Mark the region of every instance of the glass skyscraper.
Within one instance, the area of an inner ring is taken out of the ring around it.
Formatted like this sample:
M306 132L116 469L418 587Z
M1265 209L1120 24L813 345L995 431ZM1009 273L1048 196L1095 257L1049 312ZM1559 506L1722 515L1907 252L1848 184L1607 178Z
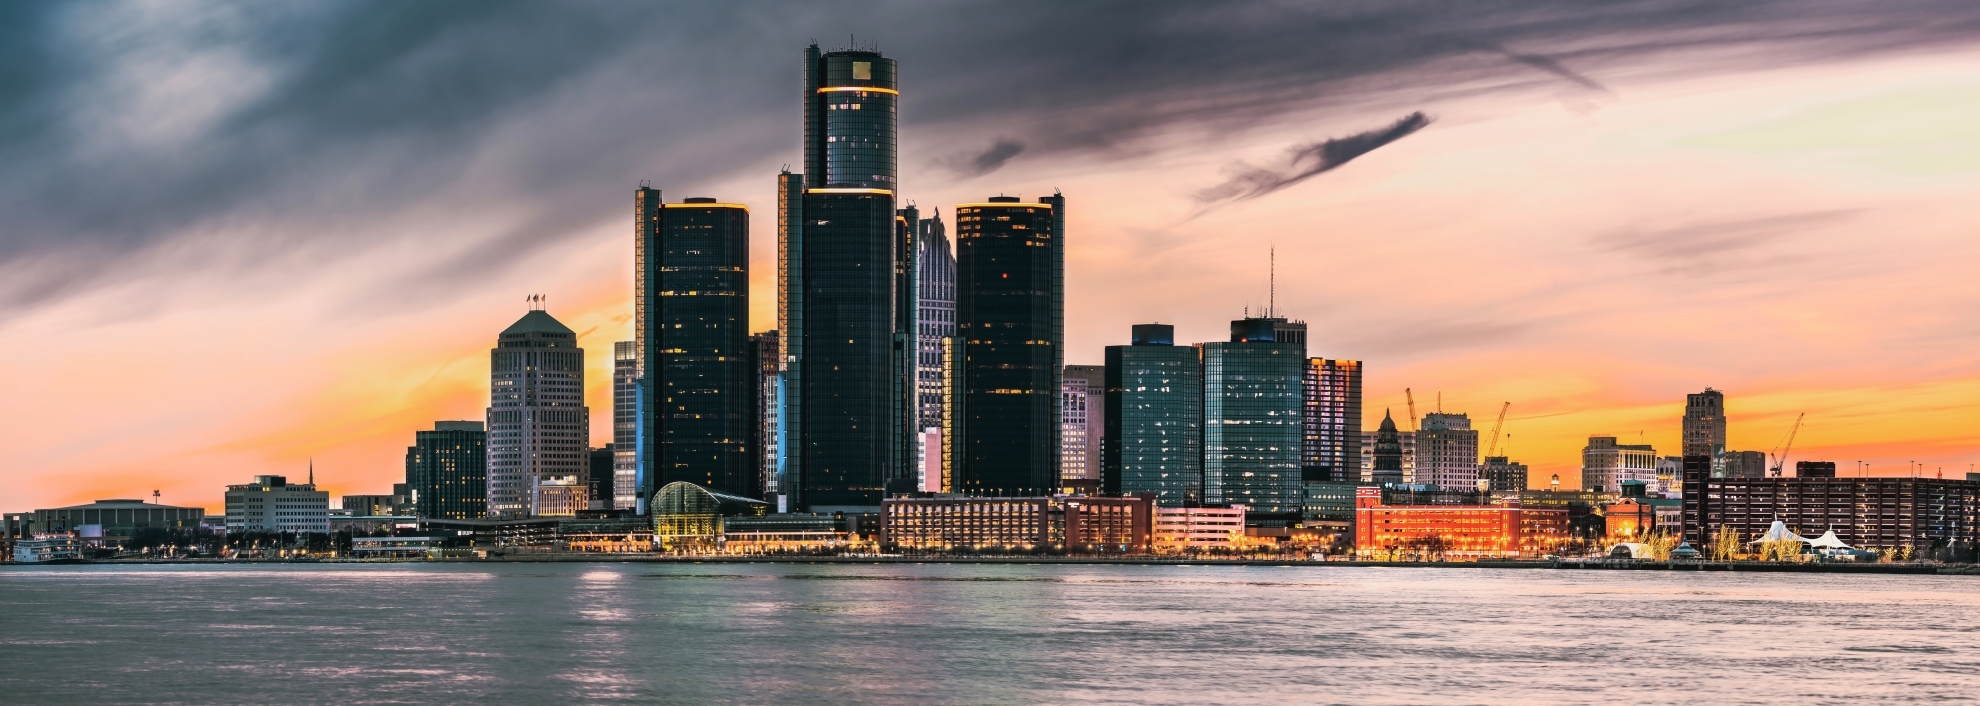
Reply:
M1302 479L1304 384L1303 344L1275 342L1270 319L1249 319L1232 322L1233 341L1203 343L1204 425L1204 503L1213 505L1246 504L1248 521L1269 526L1298 520L1304 498Z
M941 372L941 339L955 335L956 328L956 263L945 227L937 211L932 218L920 220L918 226L918 301L916 378L917 382L917 427L923 430L940 427L942 383Z
M912 446L906 430L913 392L912 361L912 307L900 308L912 295L898 290L913 278L912 253L898 252L911 235L897 212L897 63L870 50L823 52L814 44L804 52L803 174L783 173L779 178L779 329L784 338L783 399L780 483L795 510L877 512L888 486L912 487L905 461Z
M638 341L618 341L614 345L613 387L613 418L612 509L627 510L636 509L638 496L637 473L638 392L640 375Z
M644 476L640 497L649 497L656 487L680 480L733 496L760 493L754 440L759 424L756 406L758 363L750 353L748 326L748 210L743 205L692 197L680 203L663 203L659 191L641 186L636 192L636 334L642 362L640 453Z
M983 203L963 204L956 208L957 305L956 424L952 445L954 491L973 495L1019 497L1050 494L1058 485L1060 441L1059 406L1063 340L1063 197L1054 195L1026 204L1013 197L994 197Z
M414 512L418 517L442 519L480 519L486 515L487 495L486 434L483 422L469 421L437 421L433 430L416 432L414 445L406 450L406 484Z
M1357 482L1361 479L1362 365L1360 361L1311 358L1305 364L1305 397L1303 478L1309 482Z
M577 345L575 333L541 309L533 309L500 334L497 347L491 351L491 400L487 412L487 516L500 519L534 516L571 516L588 504L589 444L589 416L583 399L584 353Z
M1202 428L1203 396L1200 353L1195 347L1174 345L1173 325L1147 324L1132 327L1131 346L1107 346L1105 354L1104 433L1102 441L1102 491L1110 495L1130 496L1155 492L1162 507L1194 506L1202 503Z

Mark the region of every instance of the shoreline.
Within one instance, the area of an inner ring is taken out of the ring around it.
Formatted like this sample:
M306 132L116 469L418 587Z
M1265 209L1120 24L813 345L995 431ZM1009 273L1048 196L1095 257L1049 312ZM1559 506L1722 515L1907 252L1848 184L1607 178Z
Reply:
M1980 575L1980 564L1789 563L1746 561L1721 562L1709 561L1662 562L1629 560L1491 560L1460 562L1428 562L1322 561L1279 559L1192 559L1149 557L981 556L703 556L561 553L542 553L476 558L454 557L443 558L159 559L90 560L26 564L7 563L0 566L98 566L204 564L219 565L303 564L390 564L413 563L461 564L492 563L811 564L947 564L1313 567L1602 570L1649 571L1733 571L1737 572L1952 575Z

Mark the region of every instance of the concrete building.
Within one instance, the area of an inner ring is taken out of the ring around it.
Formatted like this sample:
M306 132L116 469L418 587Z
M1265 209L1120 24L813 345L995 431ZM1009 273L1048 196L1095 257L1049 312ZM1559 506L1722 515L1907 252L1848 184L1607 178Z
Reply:
M1480 477L1478 432L1472 429L1467 415L1435 412L1424 415L1422 430L1415 435L1415 472L1412 482L1456 489L1476 489Z
M329 496L327 492L318 490L313 482L291 485L283 475L259 475L252 483L226 486L225 501L228 532L306 532L327 533L329 529Z
M1841 478L1709 478L1709 465L1687 459L1683 497L1683 538L1702 550L1723 527L1730 528L1741 543L1760 537L1777 519L1799 534L1815 536L1832 529L1843 542L1859 548L1911 548L1920 551L1980 545L1980 482L1929 478L1873 477Z
M612 387L613 453L611 508L621 510L638 510L640 501L638 453L639 393L641 376L640 353L637 341L619 341L614 344Z
M487 412L487 516L500 520L536 516L571 516L588 506L589 442L589 414L584 402L584 351L578 347L575 333L542 310L540 297L532 297L532 308L498 336L498 346L491 351L491 399Z
M1528 489L1529 469L1526 464L1515 462L1504 456L1486 457L1480 471L1483 480L1487 481L1488 485L1486 489L1492 491L1520 491Z
M393 484L393 494L356 494L340 496L340 509L353 516L377 516L400 515L410 512L411 504L409 484Z
M1246 509L1242 504L1226 507L1158 507L1155 512L1153 545L1156 551L1162 553L1176 553L1193 551L1228 550L1235 548L1239 537L1244 536L1247 524Z
M414 445L407 448L406 463L407 513L423 517L451 519L478 519L486 516L488 482L487 435L482 421L436 421L433 430L416 432Z
M1102 491L1110 496L1155 493L1162 507L1179 507L1202 503L1202 373L1199 350L1174 344L1173 325L1143 324L1131 328L1131 345L1106 347L1105 374L1106 397L1101 469Z
M1360 480L1362 442L1362 365L1361 361L1309 358L1305 367L1305 394L1303 475L1306 481L1356 482Z
M1758 451L1725 451L1719 459L1724 471L1714 477L1735 478L1758 478L1769 477L1766 453Z
M1431 555L1468 558L1535 557L1553 550L1568 534L1568 513L1565 509L1523 507L1516 495L1496 504L1475 503L1449 504L1442 502L1415 504L1413 493L1394 494L1387 499L1383 488L1365 487L1357 490L1356 553L1364 557L1397 551Z
M1053 532L1053 499L1048 497L973 497L943 495L934 497L898 497L886 499L883 503L880 537L881 546L908 549L954 551L1011 550L1026 551L1063 549L1063 534Z
M1244 504L1247 508L1247 521L1260 526L1281 527L1298 521L1303 503L1304 365L1303 344L1277 341L1284 319L1248 318L1231 322L1231 341L1202 343L1204 416L1203 435L1204 504L1211 505Z
M1681 492L1683 473L1683 458L1679 456L1662 456L1655 461L1655 480L1649 487L1650 492L1663 495Z
M1617 438L1612 436L1591 436L1583 451L1583 461L1578 489L1599 492L1618 492L1623 482L1633 480L1648 483L1656 482L1656 463L1658 458L1652 445L1629 445L1617 443Z
M1727 436L1727 425L1723 393L1708 387L1702 393L1688 394L1682 424L1682 455L1687 456L1708 456L1725 447Z
M136 530L149 527L176 530L200 529L205 517L203 508L188 508L149 503L136 499L104 499L88 504L45 509L11 515L7 534L20 540L46 534L75 534L89 538L112 542L120 542L130 538Z
M1416 433L1399 430L1389 411L1385 409L1385 417L1376 431L1362 435L1362 483L1378 485L1414 482L1414 473Z
M1105 433L1105 366L1069 365L1064 367L1061 386L1061 482L1084 481L1097 485L1101 478L1103 440Z

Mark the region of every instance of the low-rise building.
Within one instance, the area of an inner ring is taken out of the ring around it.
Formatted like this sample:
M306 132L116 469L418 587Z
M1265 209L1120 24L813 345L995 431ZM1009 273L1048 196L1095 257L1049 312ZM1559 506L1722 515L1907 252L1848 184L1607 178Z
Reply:
M1063 530L1055 534L1052 520L1052 499L1047 497L973 497L938 493L928 497L902 497L885 499L882 504L880 542L881 546L908 549L954 551L1011 550L1027 551L1062 548Z
M1077 496L1059 499L1057 504L1063 513L1065 532L1064 546L1070 551L1092 553L1145 553L1150 547L1153 530L1153 517L1159 495L1155 493L1142 493L1135 497L1111 497Z
M228 486L225 497L228 532L305 532L326 533L330 532L328 493L317 489L313 483L292 484L282 475L259 475L252 483Z
M1490 504L1459 504L1387 505L1382 488L1361 488L1357 495L1356 554L1366 557L1399 550L1463 558L1504 558L1541 555L1551 550L1567 536L1568 520L1566 509L1522 507L1516 495L1506 494Z
M1158 552L1166 553L1209 550L1229 550L1237 547L1245 533L1246 507L1241 504L1227 507L1192 507L1158 508L1155 518L1154 546Z
M204 508L190 508L148 503L135 499L105 499L82 505L37 510L12 516L14 520L10 522L19 537L30 537L41 534L63 534L72 533L107 542L120 542L128 539L140 528L156 528L172 530L190 530L198 528L206 514Z

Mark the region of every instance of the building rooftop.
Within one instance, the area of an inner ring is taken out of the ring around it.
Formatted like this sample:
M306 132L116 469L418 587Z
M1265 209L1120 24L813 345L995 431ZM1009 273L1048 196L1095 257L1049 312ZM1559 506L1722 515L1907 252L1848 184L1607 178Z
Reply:
M545 311L541 310L531 310L509 327L502 331L502 335L537 333L549 333L569 335L574 336L574 331L559 322Z

